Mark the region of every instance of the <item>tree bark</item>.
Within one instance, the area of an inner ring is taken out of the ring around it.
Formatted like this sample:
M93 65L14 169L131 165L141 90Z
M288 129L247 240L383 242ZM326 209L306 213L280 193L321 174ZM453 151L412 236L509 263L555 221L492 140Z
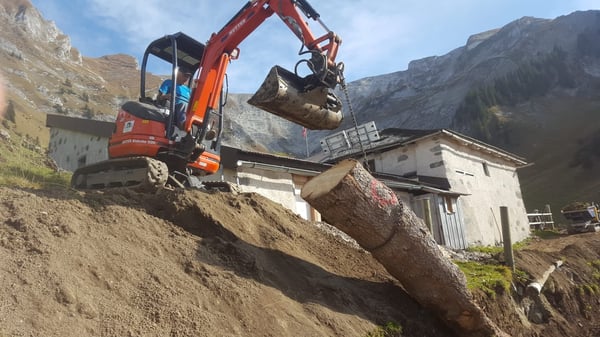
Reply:
M320 212L324 220L351 236L386 268L390 274L399 280L409 295L423 306L434 312L454 330L462 336L484 337L495 336L508 336L491 321L474 301L472 295L466 287L466 278L456 265L445 257L422 221L398 199L393 191L372 176L356 160L345 160L312 179L304 185L301 195L308 203Z

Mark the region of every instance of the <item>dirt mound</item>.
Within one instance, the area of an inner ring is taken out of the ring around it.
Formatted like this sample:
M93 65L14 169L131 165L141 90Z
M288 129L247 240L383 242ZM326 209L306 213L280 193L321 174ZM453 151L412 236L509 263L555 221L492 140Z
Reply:
M367 336L379 326L391 322L402 325L402 336L454 336L440 321L414 302L372 256L326 225L309 223L282 207L256 194L206 193L198 191L161 191L155 194L140 194L125 190L112 192L34 191L0 188L0 312L0 336L290 336ZM508 292L500 290L495 296L475 293L482 308L503 330L515 336L599 336L600 328L595 318L600 310L600 234L591 233L534 242L516 253L517 267L523 275ZM558 259L564 264L552 273L537 300L526 296L526 284L541 275Z
M575 235L559 235L551 239L535 239L525 248L515 252L517 275L511 294L503 293L492 297L479 294L479 301L493 320L507 332L515 336L540 336L549 337L578 336L595 337L600 336L600 324L597 319L600 308L600 235L595 232ZM533 281L541 279L546 272L550 274L539 295L532 295L527 288ZM553 265L559 267L551 271Z
M364 336L379 325L394 321L402 326L405 336L451 336L439 321L418 306L369 254L329 231L305 221L282 207L256 194L203 193L198 191L164 191L151 195L127 191L83 194L73 192L29 191L0 188L0 280L0 336L314 336Z

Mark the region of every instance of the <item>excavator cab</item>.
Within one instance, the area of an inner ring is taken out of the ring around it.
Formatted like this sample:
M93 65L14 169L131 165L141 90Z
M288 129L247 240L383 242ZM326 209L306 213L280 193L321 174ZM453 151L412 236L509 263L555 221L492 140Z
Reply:
M162 110L166 117L166 136L171 139L177 131L176 126L177 122L175 113L169 113L176 111L176 93L174 89L170 91L171 97L166 102L157 100L156 95L158 94L156 83L147 83L149 61L154 65L158 62L163 61L163 66L168 65L170 69L171 79L172 83L176 83L179 73L184 69L192 74L198 70L205 46L201 43L181 32L173 34L164 36L150 43L145 52L143 57L141 71L140 92L139 101L142 103L148 103L166 110ZM193 76L190 76L185 84L188 88L193 88ZM152 97L148 97L149 93Z

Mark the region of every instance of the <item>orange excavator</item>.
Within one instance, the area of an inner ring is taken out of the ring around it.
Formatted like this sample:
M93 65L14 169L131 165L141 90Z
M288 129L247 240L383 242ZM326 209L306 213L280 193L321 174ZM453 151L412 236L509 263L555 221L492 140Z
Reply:
M306 59L300 60L293 72L278 66L273 67L258 90L250 99L248 103L310 129L336 129L342 121L341 102L332 90L343 81L343 64L335 61L341 39L321 21L320 16L306 0L251 0L218 32L213 33L207 43L202 44L182 32L165 36L150 43L144 54L141 70L140 101L129 101L122 105L116 118L114 131L109 141L109 160L81 167L74 172L71 183L75 189L99 189L113 187L155 188L167 185L182 187L197 185L198 177L215 173L220 168L220 143L223 120L224 93L223 88L227 67L231 61L237 59L240 52L238 45L267 19L275 13L303 44L298 55L306 55ZM178 125L176 116L176 92L172 89L166 106L152 97L147 97L146 80L146 71L149 56L168 62L172 68L171 79L175 84L179 72L185 69L195 74L186 82L191 91L190 99L185 110L185 123ZM306 18L316 20L327 32L321 36L315 36L306 22ZM297 73L300 64L306 65L308 75L302 77Z

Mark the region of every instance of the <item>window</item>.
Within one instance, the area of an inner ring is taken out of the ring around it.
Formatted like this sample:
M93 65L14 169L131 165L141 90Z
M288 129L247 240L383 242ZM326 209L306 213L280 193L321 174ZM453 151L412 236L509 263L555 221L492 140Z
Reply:
M489 170L488 166L486 162L482 162L482 165L484 173L486 176L490 176Z
M78 158L78 162L77 164L78 168L81 167L85 166L86 164L86 156L85 155Z
M460 170L456 170L454 171L458 174L469 176L474 176L474 174Z
M446 213L451 214L455 213L456 205L456 198L449 196L444 196L444 201Z

